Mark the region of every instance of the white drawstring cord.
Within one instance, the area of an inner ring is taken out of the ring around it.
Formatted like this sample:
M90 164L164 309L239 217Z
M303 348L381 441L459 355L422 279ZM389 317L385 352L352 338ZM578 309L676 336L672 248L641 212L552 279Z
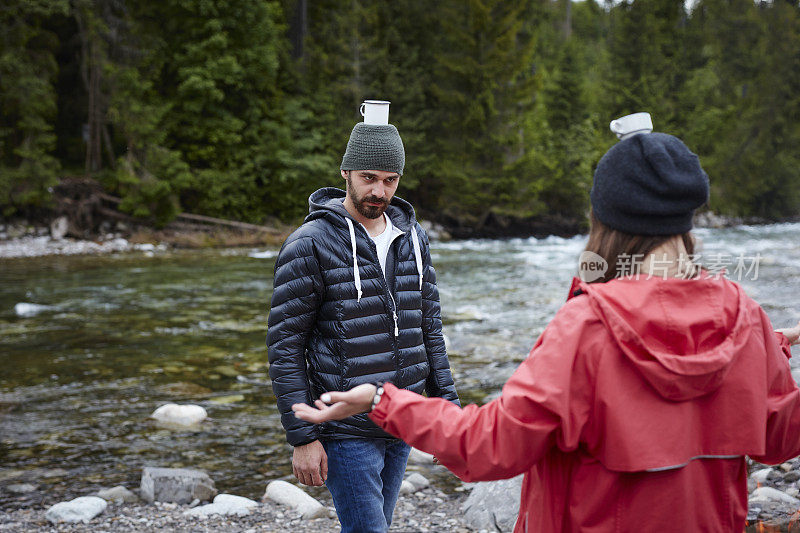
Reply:
M414 250L416 264L419 277L419 287L422 291L423 279L423 274L422 257L417 233L415 227L411 228L413 246Z
M357 248L354 227L351 219L345 217L349 230L352 248L353 262L354 277L357 294L357 301L359 302L362 295L361 281L357 258Z

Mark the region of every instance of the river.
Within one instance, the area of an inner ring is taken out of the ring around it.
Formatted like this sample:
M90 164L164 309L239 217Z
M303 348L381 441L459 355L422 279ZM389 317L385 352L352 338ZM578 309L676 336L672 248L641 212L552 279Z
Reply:
M286 445L268 379L264 339L276 250L221 250L144 252L103 256L49 257L0 261L0 510L51 503L119 484L137 487L143 466L195 467L208 471L220 490L258 499L269 479L291 479L290 448ZM444 323L455 380L462 399L478 403L497 392L563 302L586 236L570 238L453 241L433 244L432 252L439 279ZM701 261L709 266L728 266L728 277L739 277L749 294L762 304L776 327L794 325L800 318L800 223L696 230L702 242ZM200 431L172 431L160 428L148 418L155 408L168 402L201 404L210 415ZM36 485L34 492L14 493L3 487L26 483Z

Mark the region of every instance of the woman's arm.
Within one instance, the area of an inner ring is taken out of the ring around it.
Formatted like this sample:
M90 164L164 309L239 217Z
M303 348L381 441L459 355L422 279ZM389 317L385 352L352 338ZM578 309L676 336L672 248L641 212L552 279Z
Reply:
M382 398L369 416L376 424L415 447L432 454L463 480L473 481L509 478L526 471L554 445L567 452L577 448L581 432L589 414L593 390L585 358L579 355L579 346L591 349L592 335L582 327L580 316L575 314L582 306L578 303L568 305L560 311L542 335L528 358L523 361L504 387L501 397L481 407L470 405L462 409L448 401L438 398L427 398L387 383ZM362 385L345 393L329 392L330 406L318 401L315 408L301 404L293 406L298 418L316 423L369 410L375 393L375 386Z

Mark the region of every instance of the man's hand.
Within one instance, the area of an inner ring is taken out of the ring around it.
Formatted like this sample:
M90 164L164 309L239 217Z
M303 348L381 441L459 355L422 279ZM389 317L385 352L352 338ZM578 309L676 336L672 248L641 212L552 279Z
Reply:
M315 401L316 408L303 403L293 404L292 408L297 418L317 424L331 420L340 420L356 414L365 412L371 408L373 399L376 393L376 387L371 384L363 384L345 392L329 392L322 395L320 399Z
M792 345L800 343L800 321L795 327L789 328L777 329L776 331L786 336L789 341Z
M300 483L310 486L322 486L326 480L328 471L327 455L320 441L316 440L308 444L295 447L292 460L293 472Z

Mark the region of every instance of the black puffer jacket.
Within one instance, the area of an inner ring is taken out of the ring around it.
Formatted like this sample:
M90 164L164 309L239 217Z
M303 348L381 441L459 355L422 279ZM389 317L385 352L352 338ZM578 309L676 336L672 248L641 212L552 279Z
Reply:
M361 437L391 438L363 414L315 426L294 417L290 406L295 403L313 403L324 391L347 390L360 384L378 381L390 381L399 387L458 402L443 340L439 297L426 234L415 220L413 207L396 196L386 211L395 227L404 232L392 242L386 264L386 278L381 270L375 245L363 226L352 218L343 205L344 190L324 187L309 197L310 212L305 221L284 243L276 263L267 338L270 377L289 444L296 446L318 439Z

